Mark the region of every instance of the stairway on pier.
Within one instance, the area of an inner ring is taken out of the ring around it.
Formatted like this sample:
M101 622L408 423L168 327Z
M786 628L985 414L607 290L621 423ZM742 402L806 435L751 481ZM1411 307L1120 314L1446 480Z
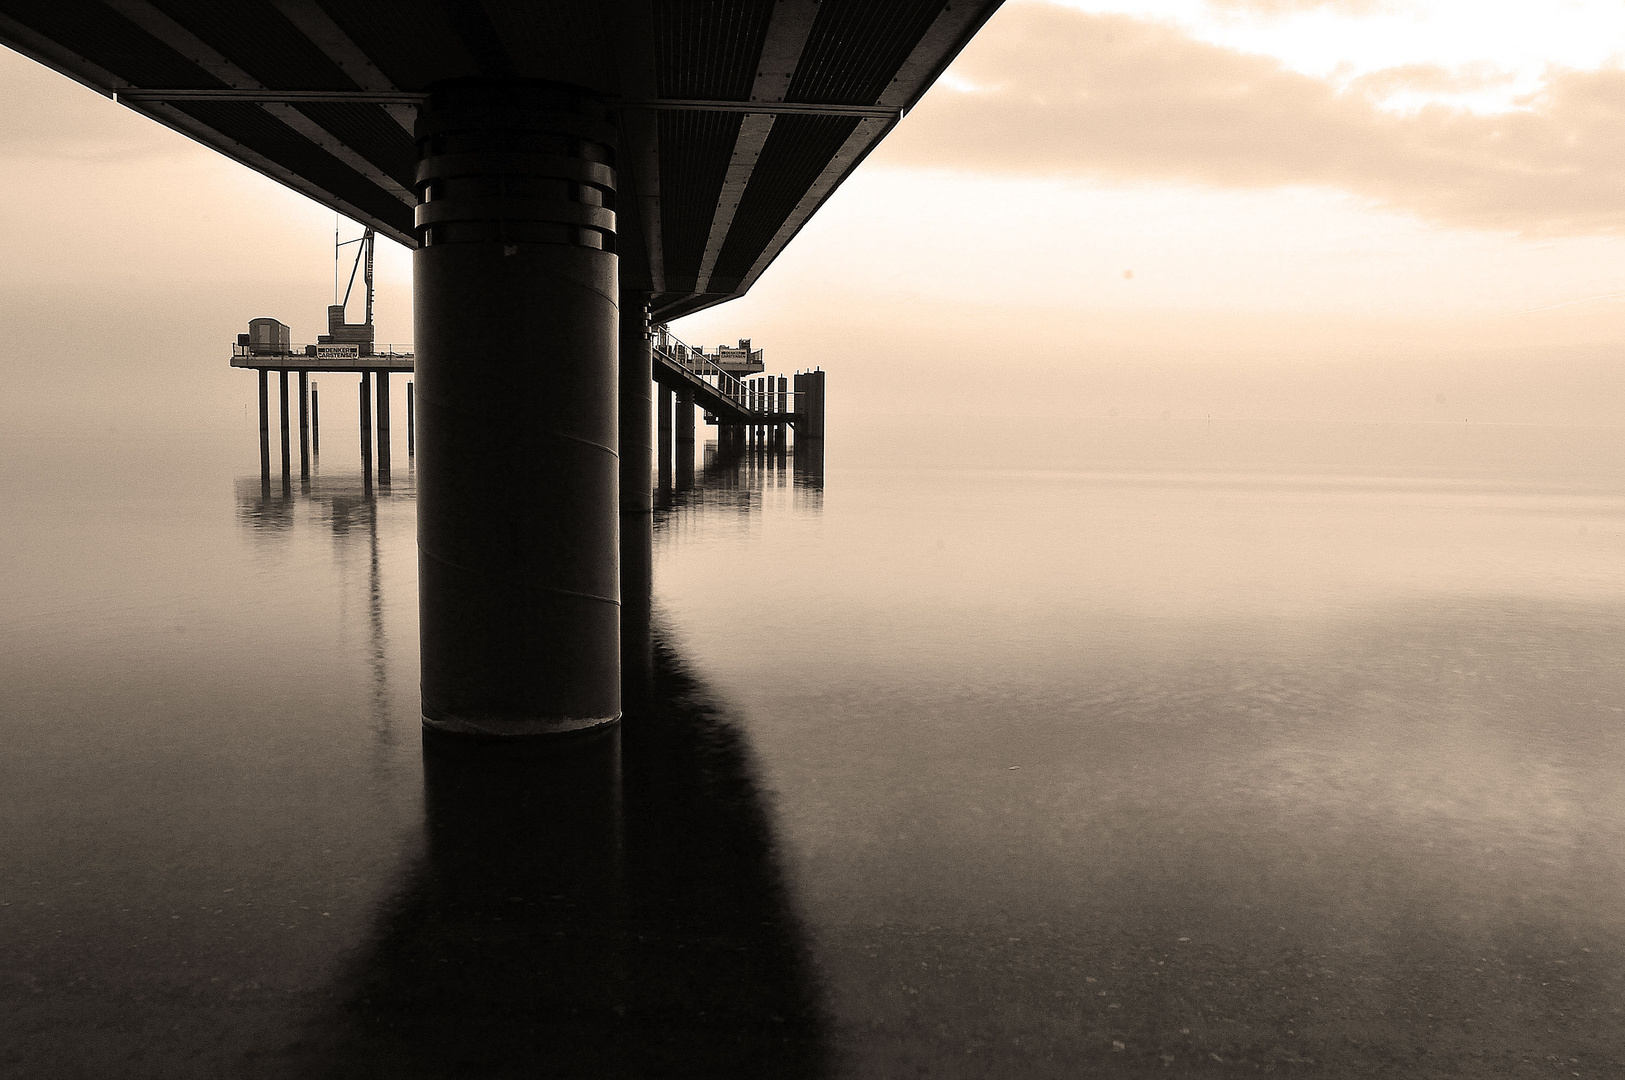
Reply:
M760 379L742 379L723 368L701 350L688 346L660 326L654 333L652 350L655 381L667 390L690 390L694 403L705 411L709 421L726 425L795 426L799 431L810 429L822 438L823 424L822 372L796 374L796 388L791 390L785 376L770 376ZM816 376L816 391L801 384L809 376Z

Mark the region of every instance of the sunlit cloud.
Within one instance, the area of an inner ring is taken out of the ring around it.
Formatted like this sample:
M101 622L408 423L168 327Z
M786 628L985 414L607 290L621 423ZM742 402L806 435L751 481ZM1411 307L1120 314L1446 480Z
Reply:
M1172 180L1225 188L1328 186L1443 224L1549 235L1617 234L1625 227L1625 71L1550 69L1539 90L1521 96L1511 112L1485 113L1433 104L1400 113L1381 106L1382 98L1417 89L1461 92L1508 77L1491 65L1455 71L1436 65L1404 65L1350 79L1346 88L1290 69L1278 59L1200 41L1168 22L1021 4L1003 13L996 31L973 43L956 66L957 78L984 91L929 97L908 121L888 154L893 162L989 174L1084 177L1119 181Z
M1392 11L1406 6L1391 0L1205 0L1208 7L1220 12L1267 16L1280 16L1315 11L1332 11L1340 14L1361 16L1383 11Z
M1404 112L1432 102L1484 113L1518 109L1517 99L1540 90L1550 69L1592 71L1618 66L1625 48L1625 7L1612 0L1498 0L1492 5L1479 0L1115 0L1055 0L1072 9L1095 15L1124 15L1177 28L1194 40L1276 60L1287 70L1331 81L1338 88L1374 72L1420 65L1468 75L1490 67L1510 77L1465 93L1458 87L1431 91L1416 87L1382 104ZM1012 0L1001 19L1034 1Z

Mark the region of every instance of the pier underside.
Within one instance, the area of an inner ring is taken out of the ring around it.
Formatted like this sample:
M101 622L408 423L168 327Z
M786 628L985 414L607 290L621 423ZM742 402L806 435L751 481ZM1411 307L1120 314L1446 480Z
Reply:
M652 369L641 328L743 295L851 171L897 123L997 7L997 0L554 0L533 4L258 0L205 5L126 0L0 0L0 41L414 249L423 718L431 730L487 737L572 734L612 725L622 710L622 673L647 671L650 500L647 435ZM240 365L285 373L352 369L383 382L399 364L309 362L294 356ZM676 443L692 447L697 387L677 385ZM732 402L707 411L727 424L784 427L791 408L754 422Z

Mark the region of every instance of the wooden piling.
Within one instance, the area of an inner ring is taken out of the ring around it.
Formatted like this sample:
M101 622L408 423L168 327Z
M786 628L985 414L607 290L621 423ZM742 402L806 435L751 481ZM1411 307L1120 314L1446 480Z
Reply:
M372 443L372 422L370 392L371 388L370 373L362 372L359 387L359 419L362 467L365 487L370 490L372 479L373 458Z
M286 482L291 472L289 397L288 370L279 370L279 377L281 458L282 476Z
M672 485L673 445L673 391L662 385L657 385L656 390L657 412L657 458L658 486L663 489L669 489Z
M390 482L390 461L391 439L389 381L389 373L381 369L377 374L376 384L377 420L377 459L378 481L381 486L388 486Z
M695 400L693 390L686 386L677 391L674 420L675 434L675 484L680 489L692 488L694 481L696 419Z
M260 442L260 448L262 475L262 486L268 486L270 473L269 408L268 372L261 367L258 371Z
M311 382L310 389L311 427L312 453L319 458L319 412L318 389L316 382Z
M408 458L415 457L415 419L414 384L411 380L406 385L407 421Z
M298 374L300 452L301 480L308 480L310 475L310 442L308 373L301 370Z

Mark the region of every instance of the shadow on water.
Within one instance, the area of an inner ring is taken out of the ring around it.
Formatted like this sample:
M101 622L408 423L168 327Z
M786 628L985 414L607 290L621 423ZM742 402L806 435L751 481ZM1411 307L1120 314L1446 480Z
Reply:
M805 942L778 865L773 833L740 728L682 661L669 636L656 632L654 686L613 735L544 751L424 737L424 847L333 984L315 993L311 1026L281 1062L302 1074L344 1077L815 1077L828 1073L827 1024ZM379 502L413 493L364 485L360 476L331 475L303 490L266 492L256 477L237 482L240 524L273 545L302 530L330 533L341 555L364 543L375 704L386 714L379 578ZM818 480L765 453L712 462L670 508L760 507L765 488L790 485L815 492Z
M426 859L383 912L375 934L341 982L335 1028L321 1038L332 1076L722 1076L813 1077L825 1072L825 1028L805 946L775 860L774 841L739 730L710 699L665 641L658 643L654 700L612 735L543 755L425 738Z

